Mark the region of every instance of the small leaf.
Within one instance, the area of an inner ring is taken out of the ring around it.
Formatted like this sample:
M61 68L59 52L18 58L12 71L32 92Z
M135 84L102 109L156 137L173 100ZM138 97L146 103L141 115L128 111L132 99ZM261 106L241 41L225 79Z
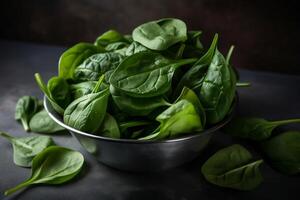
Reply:
M26 167L30 167L32 163L33 158L39 153L49 146L53 145L54 143L52 139L50 137L46 136L33 136L21 137L17 138L3 132L0 132L0 136L4 137L10 141L13 147L13 151L14 163L19 166Z
M61 77L65 79L73 79L73 73L77 66L79 66L85 59L94 54L105 51L103 50L105 49L100 49L100 48L88 43L78 43L64 52L61 56L59 62L59 77Z
M259 170L259 167L263 161L262 160L252 161L252 155L243 146L235 144L226 148L222 149L218 151L205 162L201 169L202 173L207 181L218 186L230 188L240 190L252 190L262 183L263 179Z
M72 99L71 98L70 88L67 82L64 78L54 76L49 80L47 84L47 88L50 94L51 99L53 99L61 108L65 109Z
M105 117L100 128L97 132L97 136L98 135L111 138L120 138L120 132L119 127L117 122L113 116L107 113L106 113Z
M204 127L206 122L206 118L205 111L200 101L194 91L186 87L184 87L181 93L177 99L176 99L175 103L183 99L187 100L188 101L194 105L197 110L198 113L201 119L202 126Z
M66 130L54 121L51 118L46 111L46 110L43 109L34 115L31 119L29 125L32 132L41 133L53 133L58 132Z
M53 107L55 111L61 115L63 115L64 111L64 110L51 96L51 94L42 78L39 73L36 73L35 75L35 79L39 87L44 94L48 99Z
M167 19L162 19L155 21L148 22L139 26L133 30L132 36L133 36L134 41L141 43L144 46L150 49L155 50L164 50L171 46L172 45L181 41L185 41L187 38L187 29L186 24L182 21L178 19L170 18L165 18Z
M17 186L6 191L5 190L5 195L9 195L25 187L36 184L60 184L66 182L70 180L79 173L84 163L84 159L81 153L65 148L56 146L52 146L47 148L41 152L33 159L32 164L32 174L30 178Z
M139 139L142 140L154 140L160 139L171 138L196 131L200 131L203 129L202 125L201 120L194 105L187 100L183 99L172 105L156 117L156 120L161 123L157 131L152 134Z
M115 30L110 30L108 31L107 31L101 35L97 38L94 44L99 47L104 47L112 43L123 41L127 41L126 40L120 33Z
M23 96L23 97L19 99L16 105L15 116L15 118L16 120L21 122L25 131L30 131L29 122L31 118L40 108L39 100L35 97L31 96Z

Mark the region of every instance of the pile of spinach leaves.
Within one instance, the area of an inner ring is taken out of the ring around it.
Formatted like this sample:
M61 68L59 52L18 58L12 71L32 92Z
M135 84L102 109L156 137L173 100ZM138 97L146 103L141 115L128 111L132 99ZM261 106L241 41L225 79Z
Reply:
M55 110L63 117L66 124L81 131L107 137L146 140L158 140L172 138L201 131L223 120L230 111L235 97L237 77L229 62L233 48L230 49L227 55L223 56L217 48L218 34L215 35L209 48L204 48L201 42L202 31L188 30L186 24L181 19L167 18L145 23L135 28L131 35L124 35L114 30L110 30L100 35L94 43L79 43L68 49L61 55L58 65L58 76L52 77L46 85L40 75L36 73L35 78L40 88L47 97ZM131 127L123 128L123 124L131 124ZM115 128L107 128L112 125Z
M187 134L194 133L200 134L203 130L220 122L231 112L236 92L236 86L247 87L249 83L237 83L239 77L237 72L229 62L233 51L233 45L225 56L217 49L218 39L218 33L214 36L209 48L204 48L201 42L202 31L188 30L185 23L179 19L167 18L145 23L135 28L131 35L123 35L115 30L110 30L100 35L94 43L79 43L68 49L61 55L58 65L58 75L51 78L46 84L39 73L35 74L35 78L38 85L48 99L55 111L62 116L66 124L78 130L105 137L144 140L160 140L177 137ZM241 190L252 190L262 183L263 177L259 168L265 160L275 169L285 174L292 175L300 173L300 131L290 131L274 136L273 131L276 127L292 123L299 123L300 119L269 121L259 118L237 118L224 128L224 132L232 136L256 142L265 157L254 159L250 152L244 147L238 144L219 150L204 163L201 169L204 178L209 182L218 186ZM80 170L83 164L84 160L80 153L62 147L54 146L53 140L47 136L32 136L17 138L0 131L0 135L12 143L14 151L13 155L15 164L24 167L32 167L32 177L19 185L6 191L7 196L24 187L39 183L54 184L60 184L73 178ZM40 133L53 133L65 130L54 122L43 108L41 101L31 96L24 96L17 101L15 119L23 124L24 130Z

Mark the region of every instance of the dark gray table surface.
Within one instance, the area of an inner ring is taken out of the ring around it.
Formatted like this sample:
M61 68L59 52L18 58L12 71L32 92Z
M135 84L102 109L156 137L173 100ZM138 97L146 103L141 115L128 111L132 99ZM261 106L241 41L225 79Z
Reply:
M81 174L72 182L59 186L36 186L25 190L7 199L37 200L44 199L71 199L76 200L84 199L88 200L97 199L114 199L119 200L144 199L157 200L162 199L167 200L172 199L185 200L200 199L204 200L209 199L285 199L289 197L296 197L300 188L300 177L283 176L264 163L262 173L265 179L262 185L253 191L249 192L241 192L217 187L207 183L202 176L200 170L202 163L216 150L229 144L240 142L247 146L256 157L260 157L259 152L253 146L220 133L214 137L205 153L195 160L181 167L160 173L130 173L113 169L97 162L82 149L76 140L69 135L53 135L54 139L57 144L79 150L84 154L86 161L85 167ZM34 72L40 72L45 79L56 74L58 58L65 48L59 47L0 40L0 130L6 131L17 136L26 136L34 133L26 133L14 119L15 104L19 97L26 95L33 95L41 97L42 95L35 83L33 76ZM239 103L239 113L242 115L264 117L268 119L279 119L300 117L300 76L277 74L240 70L242 80L252 82L252 88L239 89L240 98ZM3 191L16 185L30 176L30 169L22 168L14 165L12 158L12 149L10 144L0 137L0 199L4 198ZM300 125L290 125L284 129L300 129Z

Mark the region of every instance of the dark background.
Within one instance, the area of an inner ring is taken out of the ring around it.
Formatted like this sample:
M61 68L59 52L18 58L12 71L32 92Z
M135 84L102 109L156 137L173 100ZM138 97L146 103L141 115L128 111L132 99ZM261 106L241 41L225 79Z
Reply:
M164 17L175 17L180 18L186 22L189 29L199 29L204 30L203 42L207 46L215 32L220 33L220 49L226 51L232 43L236 46L232 61L236 67L300 74L299 44L300 24L299 9L296 4L296 0L262 1L254 0L229 0L223 1L211 0L113 0L7 0L1 0L0 19L1 25L0 38L15 40L31 41L35 42L68 46L81 41L93 41L101 33L111 28L118 30L123 33L130 33L134 27L144 22Z

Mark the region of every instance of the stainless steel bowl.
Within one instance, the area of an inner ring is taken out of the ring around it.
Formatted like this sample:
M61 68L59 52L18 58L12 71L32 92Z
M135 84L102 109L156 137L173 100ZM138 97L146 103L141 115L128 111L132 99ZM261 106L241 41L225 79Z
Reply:
M229 122L232 117L233 113L232 111L223 121L210 128L203 131L178 138L159 141L143 141L131 139L116 139L98 136L77 130L63 123L62 117L57 113L54 110L47 98L45 96L44 101L44 106L49 115L53 120L66 129L77 139L84 149L94 156L100 162L117 169L129 171L159 171L179 166L194 159L199 156L210 140L212 136L218 132L220 128ZM236 106L236 100L233 106Z

